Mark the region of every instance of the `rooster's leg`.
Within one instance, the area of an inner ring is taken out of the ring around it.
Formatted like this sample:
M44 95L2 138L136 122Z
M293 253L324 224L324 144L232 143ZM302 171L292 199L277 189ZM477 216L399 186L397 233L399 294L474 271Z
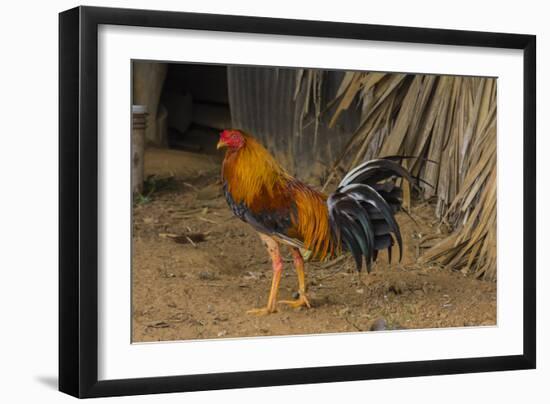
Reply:
M265 244L271 258L273 270L272 282L268 302L266 307L249 310L247 313L252 314L263 315L275 312L276 310L276 300L281 276L283 268L283 261L280 252L279 245L275 239L260 233L260 237Z
M295 300L282 300L277 303L287 304L295 308L303 306L310 308L311 306L307 298L306 293L305 279L304 266L304 261L302 256L298 248L292 247L292 251L294 264L298 279L299 291L299 298Z

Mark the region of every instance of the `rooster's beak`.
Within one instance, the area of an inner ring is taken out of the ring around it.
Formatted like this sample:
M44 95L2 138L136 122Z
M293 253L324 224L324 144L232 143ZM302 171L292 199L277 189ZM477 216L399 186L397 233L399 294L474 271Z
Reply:
M227 142L226 144L223 140L219 140L217 144L217 147L216 147L218 150L227 146Z

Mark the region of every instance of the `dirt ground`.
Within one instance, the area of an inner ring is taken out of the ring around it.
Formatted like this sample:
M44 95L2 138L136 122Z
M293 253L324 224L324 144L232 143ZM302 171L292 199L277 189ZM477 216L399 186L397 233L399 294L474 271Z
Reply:
M255 231L232 215L221 194L219 179L219 158L178 151L150 150L146 158L146 174L156 176L148 182L155 190L134 204L132 301L133 313L132 341L139 342L253 336L310 334L395 329L496 325L496 283L478 280L439 266L417 264L419 239L439 233L430 204L412 205L411 214L417 225L405 213L397 216L404 239L404 256L402 262L389 265L383 253L370 274L352 272L353 264L349 256L328 263L306 262L306 278L311 309L292 309L282 305L276 313L262 317L246 314L247 309L264 306L267 300L271 276L271 267L267 253ZM283 248L286 263L279 293L279 299L290 299L298 288L289 250Z

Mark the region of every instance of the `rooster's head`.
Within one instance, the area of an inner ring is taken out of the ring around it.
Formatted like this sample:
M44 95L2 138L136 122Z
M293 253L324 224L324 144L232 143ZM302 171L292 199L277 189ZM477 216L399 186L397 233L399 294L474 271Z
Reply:
M241 131L234 129L226 129L221 132L219 140L217 144L217 149L226 147L232 150L238 150L244 145L246 141L245 136Z

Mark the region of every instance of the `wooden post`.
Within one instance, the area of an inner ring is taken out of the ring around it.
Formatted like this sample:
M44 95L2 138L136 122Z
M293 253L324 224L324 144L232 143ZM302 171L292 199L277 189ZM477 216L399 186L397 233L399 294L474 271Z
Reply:
M147 124L147 106L143 105L132 105L132 138L131 140L132 144L131 148L132 156L132 190L134 195L140 194L143 192L144 172L144 157L145 135Z
M147 144L151 144L157 146L167 146L167 134L159 120L161 117L162 109L159 104L162 91L167 71L167 63L136 61L132 62L133 82L133 97L132 104L137 105L142 105L147 108L148 118L147 127L145 130L145 137Z

